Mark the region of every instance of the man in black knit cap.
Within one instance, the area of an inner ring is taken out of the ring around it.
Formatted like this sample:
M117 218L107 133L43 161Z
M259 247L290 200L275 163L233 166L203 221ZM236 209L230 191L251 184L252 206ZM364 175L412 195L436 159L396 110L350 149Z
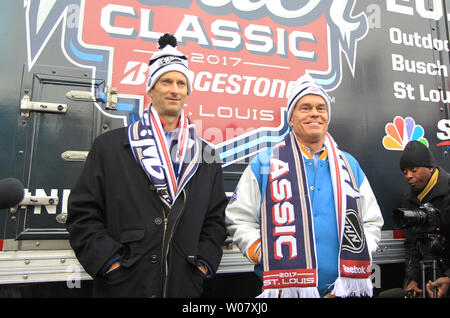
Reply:
M406 290L414 297L420 297L424 286L419 287L419 283L422 279L422 275L420 262L426 256L430 254L437 257L442 260L438 267L438 275L440 278L434 282L428 282L428 290L431 291L432 287L437 288L437 297L446 297L448 286L450 282L450 271L448 267L450 263L449 237L450 189L449 183L450 179L448 174L442 167L438 167L432 154L424 144L418 141L411 141L406 145L400 159L400 167L404 177L411 188L402 200L402 208L410 210L416 210L422 207L427 203L431 204L434 209L437 209L440 217L440 227L439 234L443 239L444 250L437 256L430 251L430 240L419 239L417 234L409 229L405 230L406 236L405 247L406 251L405 276Z

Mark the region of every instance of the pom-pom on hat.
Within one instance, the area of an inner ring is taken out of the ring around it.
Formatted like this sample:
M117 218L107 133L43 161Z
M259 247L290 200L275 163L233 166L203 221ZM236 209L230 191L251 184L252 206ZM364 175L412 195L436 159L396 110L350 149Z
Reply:
M158 41L159 46L158 51L153 54L149 62L149 72L146 90L147 92L151 90L157 81L165 72L176 71L183 73L187 79L188 89L188 96L192 91L192 84L194 75L192 71L189 70L188 65L188 60L186 55L176 49L177 45L177 40L173 35L166 33Z
M327 105L328 111L328 117L330 122L331 116L331 100L329 96L323 88L315 82L313 78L308 74L306 74L298 78L292 89L288 98L287 109L287 120L289 123L293 111L297 103L303 96L311 94L316 95L323 97Z
M414 167L426 167L435 168L436 164L435 160L432 154L426 145L416 140L415 141L411 141L406 145L400 158L400 168L402 171L407 168Z

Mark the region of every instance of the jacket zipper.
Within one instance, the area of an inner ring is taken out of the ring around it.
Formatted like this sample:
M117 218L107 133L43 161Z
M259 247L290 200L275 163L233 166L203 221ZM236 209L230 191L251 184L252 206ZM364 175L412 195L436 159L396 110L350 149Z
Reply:
M170 243L172 239L178 223L184 211L185 206L187 197L186 191L187 190L183 189L183 205L179 216L176 220L176 222L170 235L169 239L167 243L167 248L165 251L165 256L164 254L164 250L162 251L163 255L162 256L164 263L164 272L163 291L162 297L165 298L167 297L167 292L168 274L168 255L170 247ZM168 214L164 218L164 229L163 244L163 248L165 242L167 229L168 219L170 215L171 209L170 209Z

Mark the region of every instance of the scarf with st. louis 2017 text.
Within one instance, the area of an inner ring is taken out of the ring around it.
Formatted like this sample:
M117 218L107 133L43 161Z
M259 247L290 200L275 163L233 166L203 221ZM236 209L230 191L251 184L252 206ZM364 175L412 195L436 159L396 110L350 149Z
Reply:
M311 205L308 190L304 160L294 133L290 132L274 149L270 161L270 171L268 183L261 208L262 257L263 269L263 293L258 297L303 297L308 298L319 297L317 286L317 263ZM332 294L337 297L360 296L372 296L371 269L371 262L361 222L359 199L359 191L351 168L344 155L338 148L331 136L327 134L325 140L325 146L327 150L333 188L340 246L339 257L339 276L335 282Z

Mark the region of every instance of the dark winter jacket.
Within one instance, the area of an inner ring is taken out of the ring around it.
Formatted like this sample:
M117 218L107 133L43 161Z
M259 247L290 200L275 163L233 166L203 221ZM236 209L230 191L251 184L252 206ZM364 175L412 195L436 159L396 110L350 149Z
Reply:
M214 273L218 269L222 254L222 247L226 234L224 222L224 212L227 202L224 192L221 166L217 161L205 160L201 162L196 172L170 210L162 203L149 179L134 158L128 141L127 128L119 128L99 136L95 141L90 151L81 174L69 197L67 226L70 236L70 243L79 261L84 268L94 279L94 296L103 297L195 297L201 295L203 281L205 277L197 267L200 261L205 262ZM115 255L119 255L121 267L105 275L105 266ZM203 143L203 150L206 155L211 154L211 149Z
M402 207L411 210L416 210L421 206L427 202L431 203L434 208L439 210L440 220L440 229L439 233L441 238L442 245L445 249L436 253L429 248L434 244L432 238L424 239L421 234L410 229L405 231L406 237L405 244L406 258L405 269L406 275L405 279L407 284L411 279L421 284L422 280L422 273L420 265L420 261L425 258L438 259L442 256L443 263L438 266L438 276L446 276L450 273L449 269L450 263L450 177L446 171L442 168L438 166L439 172L438 180L436 184L422 202L418 201L417 194L412 190L403 198Z

